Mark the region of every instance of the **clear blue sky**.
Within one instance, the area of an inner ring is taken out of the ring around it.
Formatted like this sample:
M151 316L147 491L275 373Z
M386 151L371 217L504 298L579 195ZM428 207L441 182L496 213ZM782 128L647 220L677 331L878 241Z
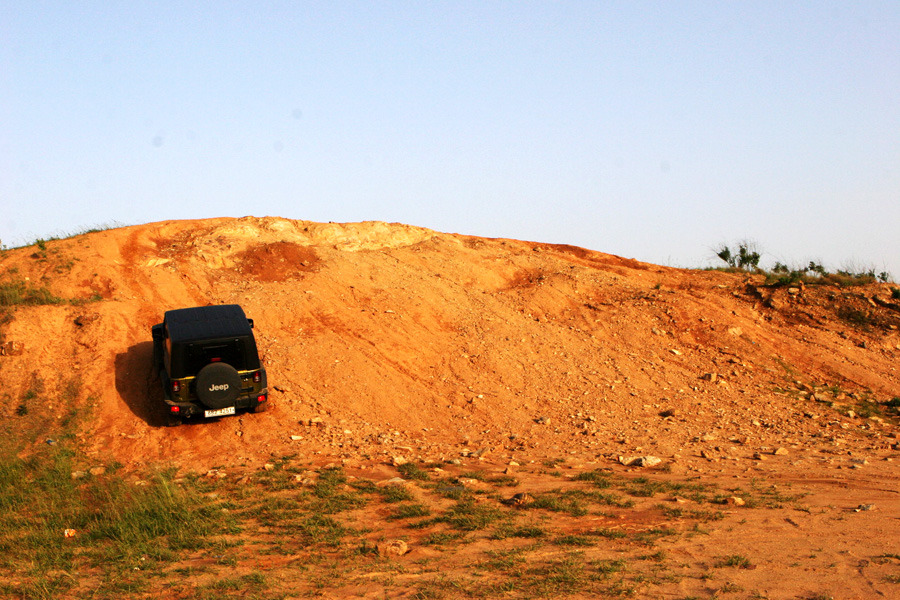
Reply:
M835 269L850 261L900 275L900 2L784 1L462 2L53 2L0 0L0 240L8 246L113 221L129 224L170 219L255 215L326 221L392 220L449 232L567 243L676 267L712 264L712 246L745 238L759 242L769 263L818 260Z

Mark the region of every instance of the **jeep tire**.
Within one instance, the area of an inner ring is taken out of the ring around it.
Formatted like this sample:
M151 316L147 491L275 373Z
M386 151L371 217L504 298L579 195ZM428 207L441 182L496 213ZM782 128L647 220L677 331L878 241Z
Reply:
M236 369L227 363L218 362L207 365L201 369L196 378L196 395L203 404L210 409L218 409L233 406L241 390L241 379Z

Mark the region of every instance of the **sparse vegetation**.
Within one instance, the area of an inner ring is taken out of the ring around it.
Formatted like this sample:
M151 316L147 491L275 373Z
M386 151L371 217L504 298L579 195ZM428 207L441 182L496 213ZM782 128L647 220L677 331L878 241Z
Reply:
M719 558L714 565L717 567L731 567L743 569L748 569L752 567L751 561L746 557L742 555L728 555Z
M398 469L400 476L406 479L422 481L426 481L430 479L428 472L414 463L406 463L399 466Z
M789 267L782 263L776 263L771 271L765 272L767 285L774 286L784 286L801 284L810 285L832 285L838 287L845 287L870 284L877 281L886 282L890 280L890 274L886 272L876 273L874 268L864 269L855 269L851 268L841 269L834 272L829 271L819 263L812 261L806 267Z
M431 514L431 510L427 505L414 503L415 504L405 504L398 506L390 516L389 519L405 519L428 516Z
M111 468L109 474L73 478L75 454L64 447L55 444L26 459L6 454L0 461L0 546L7 551L2 571L27 574L26 584L9 586L8 591L27 597L51 598L63 593L78 582L71 574L83 569L100 569L105 575L99 591L106 593L115 592L113 585L137 585L142 568L159 568L173 561L180 551L204 546L213 533L233 531L232 521L211 500L203 498L195 482L188 480L175 481L173 472L155 473L140 486L129 484Z
M15 279L10 281L0 282L0 310L7 309L18 306L29 306L55 304L65 302L65 300L56 296L45 287L34 287L29 283L21 279Z
M747 241L743 241L738 244L736 251L733 251L727 244L722 244L716 248L716 256L726 263L729 268L744 271L754 271L758 270L758 266L761 256L754 243Z
M41 237L17 246L10 247L0 244L0 249L5 250L36 246L40 252L47 252L48 242L54 242L92 233L120 228L126 226L126 224L114 221L95 225L82 227L70 232L58 232L46 238Z
M830 285L842 287L871 284L877 281L886 282L891 281L891 274L885 271L877 272L874 267L862 267L850 265L832 272L816 261L810 261L803 267L790 266L779 261L769 271L760 267L761 252L756 243L749 241L740 241L735 249L724 243L715 248L715 255L727 265L725 270L741 272L763 273L767 285L776 287L801 284L812 285ZM900 297L900 289L894 288L891 296L896 299Z
M338 588L387 569L403 572L414 563L386 562L379 550L386 528L402 528L409 543L451 554L476 541L490 546L462 571L473 575L447 575L421 562L419 597L455 597L476 594L480 597L547 597L564 592L618 598L661 581L658 570L675 568L662 540L694 533L684 521L700 522L725 518L721 512L643 502L640 515L653 514L654 527L630 526L616 515L626 516L635 503L618 492L646 499L665 491L709 503L736 490L719 490L694 483L619 476L610 470L584 471L552 491L529 494L523 511L500 502L506 481L490 483L490 478L464 469L417 483L379 485L367 479L350 477L342 468L304 468L295 457L283 457L251 477L227 478L180 475L173 470L147 474L137 486L114 464L101 474L71 477L82 457L58 443L28 460L9 458L0 464L0 544L7 549L27 539L25 554L0 566L0 591L13 595L44 598L64 597L84 582L83 572L104 572L96 597L153 593L163 581L183 595L202 598L283 597L281 580L264 570L234 571L266 554L304 557L296 586L310 593ZM463 493L448 507L445 488L462 489L460 478L492 486L496 493ZM752 568L748 558L735 554L717 558L716 567ZM188 554L211 559L202 570L184 566ZM757 487L743 495L768 499L775 491ZM624 555L614 560L607 558L611 547ZM597 517L612 524L608 527L594 527ZM4 572L25 583L11 585ZM600 506L617 514L596 513ZM61 535L67 529L75 530L72 538ZM303 485L293 477L303 472Z
M407 501L413 500L413 496L409 490L405 486L393 484L377 489L384 501L389 503Z

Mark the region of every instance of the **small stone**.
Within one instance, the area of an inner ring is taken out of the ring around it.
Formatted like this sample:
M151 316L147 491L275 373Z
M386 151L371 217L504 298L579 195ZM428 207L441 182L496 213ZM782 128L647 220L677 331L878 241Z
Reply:
M105 467L100 466L96 466L89 469L89 473L93 476L97 476L102 475L105 473Z
M656 466L662 462L662 459L657 457L648 455L649 456L640 456L624 457L622 456L618 457L618 461L623 465L627 466L650 467Z
M509 460L508 466L515 467L520 466L520 463L511 460L510 462Z
M290 438L293 441L298 441L303 439L303 436L297 435L291 435Z
M683 355L682 354L682 352L676 349L670 349L669 351L673 354L677 356Z
M739 506L744 506L745 502L742 498L735 496L724 499L724 503L728 505Z
M668 409L661 411L659 414L660 417L665 418L674 417L676 413L676 409Z
M73 471L71 474L71 479L75 480L83 478L88 474L84 471Z
M16 341L9 341L0 345L0 355L7 356L14 356L21 355L24 351L24 343Z
M460 477L457 480L459 484L468 489L477 489L484 488L487 484L477 479Z
M83 327L97 321L101 316L97 313L92 313L88 314L83 314L78 316L74 319L74 323L79 327Z
M783 456L789 454L789 452L786 448L780 447L773 451L773 455Z
M271 463L265 463L263 468L267 471L274 471L275 467L275 465Z
M524 507L532 503L534 499L530 494L522 492L523 493L516 493L511 497L500 501L504 504L520 508Z
M546 425L550 423L551 421L550 417L543 416L535 418L535 421L537 424Z
M398 467L409 463L408 459L402 456L395 456L392 458L392 462L393 466Z
M394 477L389 479L383 480L376 482L376 487L385 487L395 485L406 485L406 480L402 478L398 477Z
M395 556L397 557L405 555L410 550L407 542L400 540L394 540L378 545L378 551L381 556Z

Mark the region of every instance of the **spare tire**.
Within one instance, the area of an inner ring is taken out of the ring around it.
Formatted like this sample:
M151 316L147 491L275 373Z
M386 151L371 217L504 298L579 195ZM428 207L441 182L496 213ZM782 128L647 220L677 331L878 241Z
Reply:
M196 378L196 394L200 401L210 409L220 409L233 405L241 390L241 378L235 368L226 363L218 362L209 364L201 369Z

